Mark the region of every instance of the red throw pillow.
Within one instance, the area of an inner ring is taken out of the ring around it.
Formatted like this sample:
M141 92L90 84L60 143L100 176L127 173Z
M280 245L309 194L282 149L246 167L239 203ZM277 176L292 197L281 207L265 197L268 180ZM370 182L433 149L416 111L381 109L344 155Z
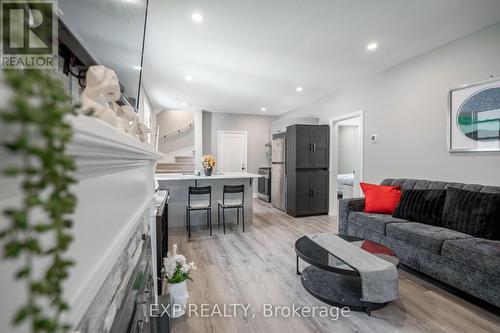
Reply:
M365 195L365 206L364 211L368 213L376 213L393 214L396 207L399 202L401 195L401 191L399 186L389 186L379 185L364 183L359 183Z

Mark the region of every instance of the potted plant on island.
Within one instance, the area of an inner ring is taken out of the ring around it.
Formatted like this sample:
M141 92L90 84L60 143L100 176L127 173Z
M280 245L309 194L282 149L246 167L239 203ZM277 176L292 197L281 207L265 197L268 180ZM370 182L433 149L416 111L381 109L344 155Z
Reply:
M186 305L189 295L187 289L187 285L186 280L192 280L190 276L190 271L196 269L196 267L193 262L187 262L186 258L182 255L177 253L177 244L173 244L172 252L168 253L166 258L163 259L162 278L162 290L169 290L172 307L171 318L178 318L185 314Z
M215 159L212 155L208 154L202 157L202 168L203 166L205 176L211 176L213 169L214 168L216 164L216 160Z

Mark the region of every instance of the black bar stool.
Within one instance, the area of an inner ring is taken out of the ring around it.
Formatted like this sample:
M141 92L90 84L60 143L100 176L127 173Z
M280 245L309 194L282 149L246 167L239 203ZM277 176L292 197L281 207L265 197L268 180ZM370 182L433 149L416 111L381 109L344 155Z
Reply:
M240 213L239 215L240 208L242 213L242 220L243 232L245 232L244 213L244 185L224 185L223 190L223 200L218 200L218 225L220 228L221 210L222 208L222 220L224 235L225 233L225 209L237 209L237 223L239 226L239 219ZM232 198L233 199L226 199L226 194L237 194L241 192L241 200Z
M207 226L210 230L210 236L212 235L211 212L211 186L200 187L196 187L190 186L188 190L188 201L186 207L186 225L188 232L189 239L191 235L191 226L190 221L191 215L191 211L202 210L206 211ZM208 195L208 201L203 201L191 202L191 195Z

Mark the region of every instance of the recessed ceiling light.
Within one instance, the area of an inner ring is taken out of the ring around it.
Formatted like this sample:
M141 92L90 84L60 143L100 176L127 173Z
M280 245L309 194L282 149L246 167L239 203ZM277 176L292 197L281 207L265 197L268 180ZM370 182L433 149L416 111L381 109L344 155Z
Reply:
M262 107L261 110L263 112L265 112L267 110L266 107Z
M302 92L303 91L303 87L299 86L297 87L296 88L296 92Z
M368 50L369 51L375 51L378 47L378 43L374 42L370 43L366 46L367 51Z
M193 13L191 17L194 22L201 23L204 19L203 15L200 13Z
M184 107L188 106L187 105L187 102L183 102L180 104Z
M192 81L193 79L193 77L191 76L187 76L184 78L188 81Z

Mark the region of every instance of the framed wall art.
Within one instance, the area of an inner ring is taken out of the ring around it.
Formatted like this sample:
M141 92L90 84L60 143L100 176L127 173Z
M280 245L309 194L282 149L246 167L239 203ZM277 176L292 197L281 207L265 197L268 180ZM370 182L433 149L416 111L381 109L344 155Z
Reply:
M483 82L451 90L449 93L449 138L448 143L450 152L471 152L500 151L500 78L497 77Z

